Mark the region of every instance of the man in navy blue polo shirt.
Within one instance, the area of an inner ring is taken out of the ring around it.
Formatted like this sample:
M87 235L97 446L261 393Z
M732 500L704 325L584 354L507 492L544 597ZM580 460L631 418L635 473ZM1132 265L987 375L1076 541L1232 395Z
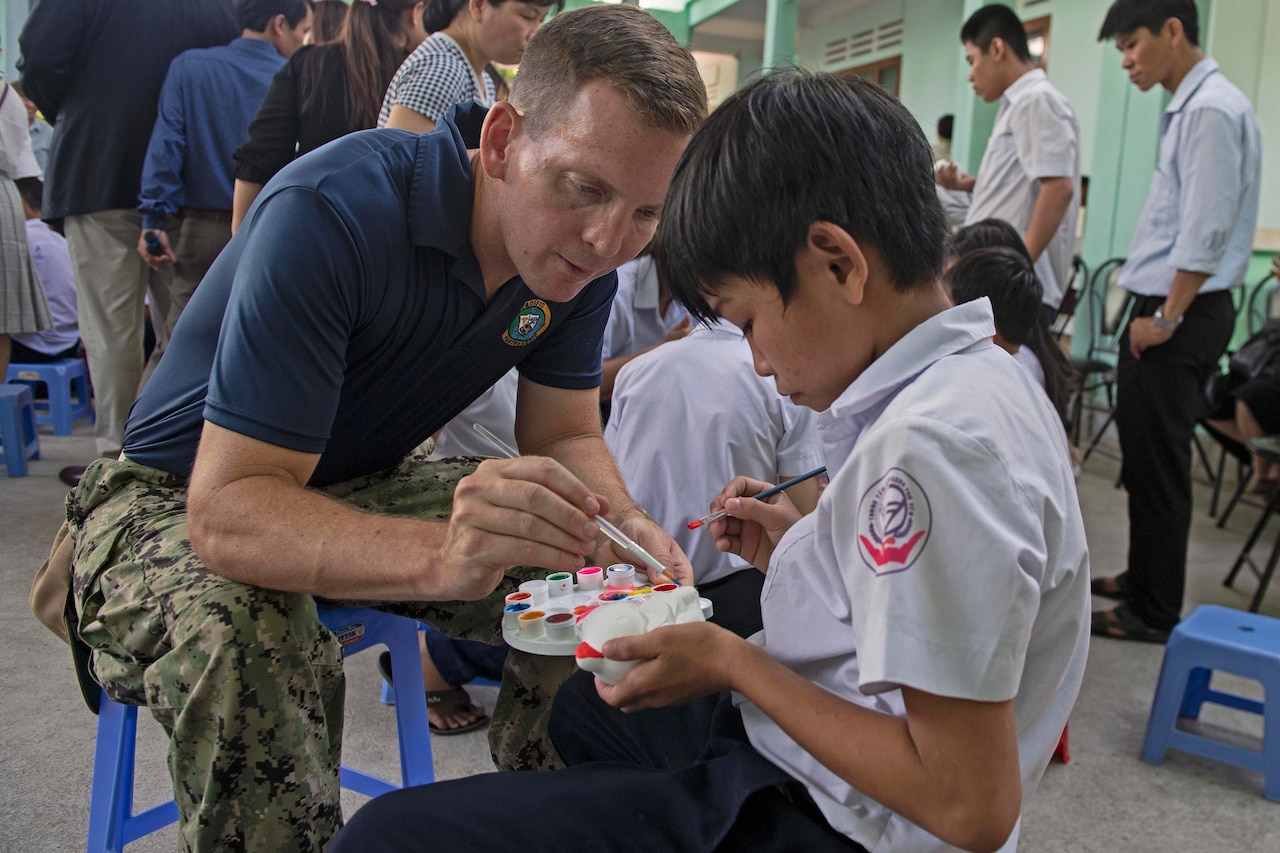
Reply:
M320 850L339 827L338 771L342 712L341 649L316 620L314 598L373 601L473 639L497 640L503 596L524 579L622 557L598 539L597 515L606 514L686 581L692 572L680 549L630 501L602 438L597 409L601 339L615 285L613 271L651 239L671 173L691 133L705 115L705 90L691 57L654 18L632 6L601 6L559 15L530 44L510 103L459 109L428 136L379 129L350 135L295 162L269 183L187 307L165 358L131 413L122 458L92 465L70 499L75 632L89 648L97 681L117 700L147 704L171 737L169 756L185 845L193 849ZM512 654L490 740L500 767L547 767L554 760L544 730L551 696L573 661ZM513 460L428 462L414 450L514 365L521 372L516 433L524 457Z

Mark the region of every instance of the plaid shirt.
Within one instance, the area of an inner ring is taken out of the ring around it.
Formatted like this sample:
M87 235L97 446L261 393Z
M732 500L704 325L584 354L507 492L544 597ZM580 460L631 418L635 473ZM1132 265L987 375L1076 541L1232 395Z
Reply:
M437 123L449 107L461 102L476 101L485 106L493 105L495 94L492 82L485 74L478 80L459 45L445 33L435 33L423 42L405 61L393 77L386 93L378 121L378 127L386 127L392 107L399 105L406 107Z

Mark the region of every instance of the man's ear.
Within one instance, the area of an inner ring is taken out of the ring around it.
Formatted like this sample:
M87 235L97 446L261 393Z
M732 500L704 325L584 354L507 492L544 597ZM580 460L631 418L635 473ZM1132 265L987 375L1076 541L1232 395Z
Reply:
M506 176L515 144L521 136L523 119L517 109L508 102L500 100L490 108L482 126L479 149L480 164L486 175L500 180Z
M1185 40L1185 30L1180 19L1175 17L1170 17L1165 22L1161 30L1161 36L1167 39L1171 45L1176 46Z
M1008 51L1007 45L1002 38L997 36L992 38L985 53L994 61L998 62L1002 60Z
M812 277L831 285L849 305L857 305L862 303L869 274L868 259L858 244L841 226L825 221L816 221L810 225L806 241L800 252L797 264L798 274Z
M476 21L480 21L486 11L485 6L488 5L488 0L468 0L468 8L472 19Z

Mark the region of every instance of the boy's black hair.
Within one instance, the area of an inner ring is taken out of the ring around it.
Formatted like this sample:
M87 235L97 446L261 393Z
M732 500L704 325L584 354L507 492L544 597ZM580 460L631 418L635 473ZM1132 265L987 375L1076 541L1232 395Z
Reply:
M996 327L1000 336L1011 343L1027 347L1037 356L1045 377L1045 391L1063 423L1067 426L1069 402L1074 390L1074 374L1063 352L1050 338L1042 310L1043 288L1025 248L1018 239L1021 250L1003 245L982 248L962 254L944 276L957 305L985 296L991 301Z
M1199 47L1198 11L1193 0L1118 0L1109 8L1098 36L1099 41L1110 40L1133 32L1141 26L1154 34L1158 34L1170 18L1179 19L1187 39L1193 46Z
M999 3L985 6L974 12L961 28L960 43L971 43L985 54L988 50L993 39L1000 37L1021 61L1032 62L1024 25L1015 12L1009 7Z
M1032 263L1029 253L1021 236L1011 224L1004 220L996 218L989 218L965 226L957 230L950 239L948 257L957 258L980 249L1003 247L1015 250L1024 256L1028 263Z
M1014 344L1024 345L1029 342L1033 327L1040 318L1043 289L1028 256L1006 246L993 246L962 254L944 276L945 281L950 285L955 303L963 304L985 296L990 298L997 330L1002 337Z
M236 10L240 27L255 32L263 32L274 17L283 14L290 27L295 27L305 17L310 6L309 0L236 0Z
M43 183L41 179L37 177L18 178L14 181L22 200L33 212L40 213L42 205Z
M814 221L828 221L879 253L897 290L936 281L942 265L946 225L933 180L931 150L917 122L899 101L871 82L789 68L763 76L726 99L694 134L674 172L654 247L658 272L674 294L699 321L715 316L707 301L727 275L775 286L785 306L796 291L796 257Z
M944 114L938 119L936 130L938 137L949 142L953 139L954 114Z

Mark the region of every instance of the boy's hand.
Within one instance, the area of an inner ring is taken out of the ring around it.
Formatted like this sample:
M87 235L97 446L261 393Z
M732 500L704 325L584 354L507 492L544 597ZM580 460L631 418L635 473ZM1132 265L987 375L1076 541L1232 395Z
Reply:
M694 573L688 558L678 544L654 522L637 512L616 523L618 527L670 571L682 585L694 584ZM633 564L637 571L637 585L641 585L642 576L647 576L650 583L658 584L671 582L666 576L658 575L631 555L625 552L611 540L604 538L593 558L598 565L605 566L616 563Z
M782 492L761 501L752 497L773 486L769 483L744 477L737 477L727 485L720 495L711 503L711 512L726 510L730 515L711 523L710 528L718 550L737 554L762 571L766 571L776 543L802 515Z
M972 192L976 182L974 177L961 172L957 164L951 161L946 161L938 165L935 169L935 182L945 189Z
M644 634L609 640L601 651L610 659L641 661L619 682L613 686L596 679L597 691L603 700L625 712L682 704L698 697L731 688L734 654L747 642L725 629L709 622L664 626Z

